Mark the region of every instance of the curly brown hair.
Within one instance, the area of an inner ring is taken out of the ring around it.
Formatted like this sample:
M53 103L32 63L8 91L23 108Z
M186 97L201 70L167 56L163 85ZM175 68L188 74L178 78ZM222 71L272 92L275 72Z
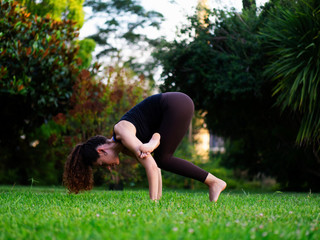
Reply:
M99 145L105 144L107 142L107 138L103 136L97 136L90 138L87 142L76 145L76 146L68 157L65 166L63 176L63 183L68 189L70 193L78 193L81 191L91 190L93 186L94 181L93 180L93 171L92 169L93 163L97 161L99 155L96 149Z

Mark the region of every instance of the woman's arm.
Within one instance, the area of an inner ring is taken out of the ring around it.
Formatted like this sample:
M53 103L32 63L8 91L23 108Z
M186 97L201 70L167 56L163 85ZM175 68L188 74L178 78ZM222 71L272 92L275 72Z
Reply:
M160 199L159 192L159 173L158 168L152 156L153 155L150 155L140 161L141 163L144 167L145 168L149 186L149 195L151 200L158 200Z
M156 163L151 154L146 155L148 156L141 157L141 153L140 146L144 144L136 137L136 130L134 126L130 122L122 121L115 125L114 130L118 139L121 140L122 144L131 152L144 167L146 171L147 176L149 185L149 191L150 199L154 200L158 200L159 182L159 172L158 167Z
M161 170L162 169L158 168L158 196L157 194L158 199L160 199L162 195L162 179Z

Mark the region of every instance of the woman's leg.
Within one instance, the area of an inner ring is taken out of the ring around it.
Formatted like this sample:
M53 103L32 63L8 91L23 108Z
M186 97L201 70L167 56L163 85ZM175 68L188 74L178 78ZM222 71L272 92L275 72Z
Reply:
M173 156L173 154L185 135L189 127L194 111L194 106L192 100L186 95L182 93L171 92L169 93L164 93L162 97L162 104L164 113L163 120L160 127L159 132L161 136L161 142L159 146L155 151L154 157L159 167L164 170L168 171L187 177L195 179L199 181L204 182L209 173L190 162Z
M220 194L226 187L226 183L190 162L173 156L176 149L185 135L187 131L194 112L194 108L193 101L186 95L182 93L164 93L162 97L162 103L164 114L162 123L159 130L161 137L161 142L159 146L155 151L154 157L158 165L161 169L200 181L206 184L209 188L209 197L210 201L217 201Z

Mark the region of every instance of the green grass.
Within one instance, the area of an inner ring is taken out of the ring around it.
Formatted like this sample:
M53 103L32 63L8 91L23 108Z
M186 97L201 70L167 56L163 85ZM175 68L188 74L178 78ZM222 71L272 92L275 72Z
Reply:
M320 194L275 193L224 192L216 204L209 202L206 191L180 191L164 190L164 197L158 202L149 201L147 190L106 191L97 190L77 195L68 195L63 188L14 187L0 186L0 239L127 239L239 239L320 239Z

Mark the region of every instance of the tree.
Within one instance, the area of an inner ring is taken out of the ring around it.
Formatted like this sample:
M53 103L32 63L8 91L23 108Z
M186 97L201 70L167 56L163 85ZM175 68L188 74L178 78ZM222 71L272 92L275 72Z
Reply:
M20 113L21 121L28 122L24 128L31 128L54 114L58 111L63 111L68 105L67 101L71 94L74 76L77 71L77 64L75 60L77 49L71 43L78 34L72 22L68 21L58 22L48 18L41 18L30 14L19 7L16 2L10 1L1 1L1 15L4 16L0 26L1 30L1 41L0 45L1 53L0 63L1 67L0 81L1 89L1 94L5 102L14 106L22 103L18 101L7 101L6 98L15 99L25 102L25 110Z
M153 11L147 11L139 4L137 0L109 0L107 1L85 0L85 6L91 7L93 14L91 18L100 19L103 24L99 25L97 33L89 37L95 40L96 42L102 49L97 55L98 58L104 56L109 57L116 57L123 56L123 50L134 50L134 54L127 56L125 60L126 64L135 70L141 72L147 69L142 67L141 63L136 59L142 57L137 54L143 52L144 52L152 46L158 43L158 41L153 39L149 39L146 33L141 30L144 29L159 29L161 23L164 17L160 13Z
M247 172L250 178L260 172L276 177L283 187L292 188L303 188L307 186L316 189L319 176L315 170L318 166L312 153L312 149L302 149L296 146L295 139L300 119L285 112L281 116L281 110L275 106L275 100L272 96L273 83L262 76L268 58L262 48L262 40L259 32L264 22L268 20L268 10L274 5L266 5L260 15L256 14L255 9L247 10L240 14L232 12L216 11L211 12L217 21L209 23L205 26L197 21L196 17L191 18L191 27L182 30L182 34L198 33L194 37L179 42L177 41L161 46L155 55L163 67L162 79L163 79L162 91L182 91L188 94L194 100L196 109L206 112L206 123L211 131L227 139L227 151L222 162L225 166Z
M78 71L78 65L76 60L77 48L73 43L78 34L75 24L69 20L56 21L48 17L39 17L24 10L17 2L9 0L0 0L1 7L0 14L1 18L0 26L0 99L2 106L1 110L0 145L2 155L1 170L5 171L9 168L16 169L19 177L26 179L26 169L31 160L25 154L29 147L31 133L43 123L59 112L65 112L69 106L69 99L72 93L72 87Z
M87 38L88 39L84 39L78 42L77 44L79 44L79 50L77 56L77 58L81 60L81 68L84 69L88 69L90 66L92 62L92 54L95 49L96 45L95 41L91 39Z
M55 21L70 20L74 22L76 26L80 29L84 22L84 15L83 6L84 0L62 0L58 1L52 0L42 0L38 1L32 0L17 0L21 5L26 7L28 12L32 13L31 14L43 17L49 17L55 20ZM88 68L91 64L92 58L92 52L94 51L96 44L92 39L85 39L74 42L75 46L79 47L79 51L77 57L79 59L81 59L81 68L84 69Z
M27 7L27 11L39 16L44 17L48 15L53 19L57 21L64 20L71 20L76 22L77 26L81 28L84 22L84 15L83 6L84 0L58 0L60 1L52 0L17 0L20 4Z
M256 0L242 0L243 8L244 10L248 10L252 8L255 9L256 7Z
M272 17L268 20L262 31L262 35L265 39L265 48L268 53L270 59L266 69L265 74L276 82L276 86L273 93L277 98L277 104L284 109L289 109L295 113L301 120L300 128L297 137L297 142L301 144L305 143L314 145L315 152L320 151L320 107L319 103L320 99L319 95L320 89L320 75L319 71L320 67L319 57L320 49L320 9L319 2L315 0L307 0L305 1L299 1L290 8L279 5L270 12Z

